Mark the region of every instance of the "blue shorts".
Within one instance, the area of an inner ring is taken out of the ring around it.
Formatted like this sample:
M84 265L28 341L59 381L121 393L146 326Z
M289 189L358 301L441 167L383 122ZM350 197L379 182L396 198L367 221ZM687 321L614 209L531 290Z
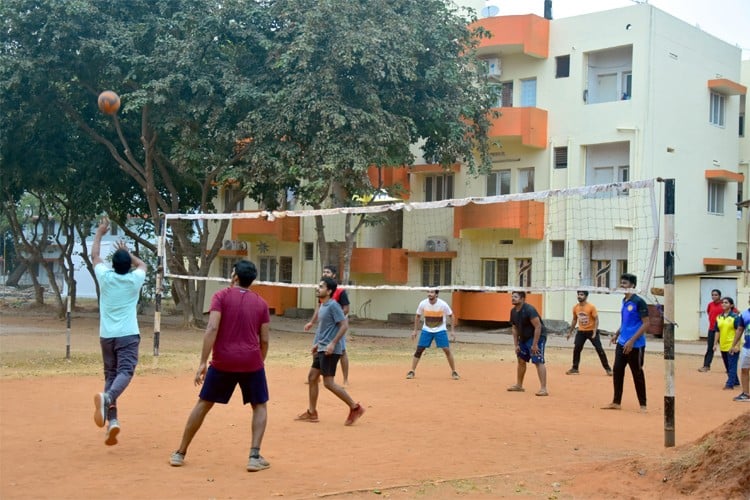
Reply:
M232 372L220 371L209 365L199 396L200 399L216 403L227 404L231 398L236 385L240 386L243 397L243 404L265 404L269 399L267 383L264 368L255 372Z
M533 337L525 341L519 341L519 352L517 353L517 357L527 362L531 361L534 364L544 364L544 350L546 342L546 336L541 336L537 344L539 351L539 356L533 356L531 352L533 341Z
M449 342L446 330L435 332L429 332L423 329L421 332L418 343L418 347L429 348L434 340L436 347L441 348L449 348Z
M341 355L335 354L328 355L324 352L317 352L313 357L312 368L319 370L324 377L334 377L336 374L336 368Z

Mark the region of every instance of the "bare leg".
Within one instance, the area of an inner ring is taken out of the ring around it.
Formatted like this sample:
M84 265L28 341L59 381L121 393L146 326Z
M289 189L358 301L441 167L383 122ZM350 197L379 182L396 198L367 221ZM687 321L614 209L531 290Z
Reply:
M349 366L349 360L348 356L347 351L343 351L340 361L343 377L343 384L348 386Z
M350 407L351 410L357 407L357 403L355 403L344 388L336 384L333 376L324 376L323 378L324 386Z
M308 410L314 414L316 411L317 402L319 393L319 386L320 370L311 367L308 377L309 397L309 406Z
M525 376L527 363L523 359L517 358L518 363L517 370L517 381L516 385L519 387L522 387Z
M547 380L547 376L546 365L542 363L537 363L536 366L537 371L540 383L540 392L547 392L547 388L546 384Z
M750 369L741 369L740 376L740 380L742 392L750 395Z
M188 448L195 435L200 428L203 422L205 417L214 405L214 403L206 400L199 399L195 406L191 412L185 427L179 449L176 451L182 454L186 454Z
M266 427L267 421L267 403L252 405L253 412L252 427L251 448L260 448ZM316 386L318 384L312 384Z
M443 350L445 354L452 372L455 372L455 365L454 358L452 352L449 348L444 348Z

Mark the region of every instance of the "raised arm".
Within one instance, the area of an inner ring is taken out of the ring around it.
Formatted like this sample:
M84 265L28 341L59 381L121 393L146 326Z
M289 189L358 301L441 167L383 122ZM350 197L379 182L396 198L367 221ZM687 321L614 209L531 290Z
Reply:
M92 262L94 266L104 262L103 261L100 255L101 251L101 241L102 237L106 234L109 229L110 222L107 216L103 216L100 221L100 223L96 231L92 248L91 252Z

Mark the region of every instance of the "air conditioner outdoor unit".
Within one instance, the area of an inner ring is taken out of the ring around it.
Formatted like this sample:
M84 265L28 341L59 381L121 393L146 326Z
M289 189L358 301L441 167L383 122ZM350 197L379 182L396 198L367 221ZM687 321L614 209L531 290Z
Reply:
M232 250L233 248L233 240L229 240L229 239L224 241L223 248L225 250Z
M448 251L448 242L447 238L438 236L432 236L428 237L425 243L425 247L426 251L431 252L444 252Z
M488 58L487 61L487 73L489 77L500 77L502 73L501 62L501 58Z
M223 249L226 250L243 251L247 251L248 246L247 242L239 240L225 240L224 242Z

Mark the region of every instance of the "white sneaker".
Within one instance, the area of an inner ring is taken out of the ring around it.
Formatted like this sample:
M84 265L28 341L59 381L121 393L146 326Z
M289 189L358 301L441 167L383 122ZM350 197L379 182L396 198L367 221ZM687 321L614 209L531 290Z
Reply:
M254 472L266 469L270 467L270 463L261 456L256 457L250 457L246 469L250 472Z
M109 421L109 425L107 429L106 434L105 444L110 446L118 444L117 437L121 429L120 428L119 422L116 418Z

